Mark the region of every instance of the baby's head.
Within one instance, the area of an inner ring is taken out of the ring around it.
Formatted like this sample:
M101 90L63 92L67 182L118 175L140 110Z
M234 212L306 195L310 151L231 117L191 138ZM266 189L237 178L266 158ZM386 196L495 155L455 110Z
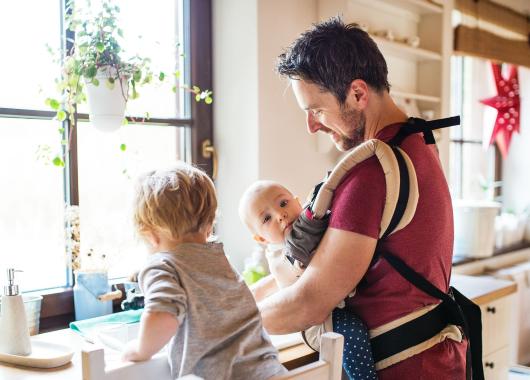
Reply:
M134 205L134 221L138 232L144 238L152 233L162 237L172 242L179 241L191 234L210 234L216 213L217 205L214 184L204 172L185 163L182 162L167 169L151 171L144 174L138 179Z
M243 195L240 201L239 208L239 214L241 219L253 234L255 240L261 243L270 243L274 244L283 243L291 228L292 223L296 220L302 211L302 208L298 199L287 189L278 183L271 181L257 181L248 188Z

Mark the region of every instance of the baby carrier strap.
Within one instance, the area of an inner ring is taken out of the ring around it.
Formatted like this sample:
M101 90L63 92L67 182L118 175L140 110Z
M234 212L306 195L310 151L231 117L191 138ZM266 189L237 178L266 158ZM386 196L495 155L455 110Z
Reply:
M440 333L447 325L453 325L460 326L468 340L466 356L466 379L483 380L484 376L482 364L482 328L480 307L461 294L457 289L450 287L448 293L443 292L411 268L401 259L387 252L378 252L378 256L384 259L405 279L419 289L442 302L430 311L420 317L392 329L371 339L372 350L376 363L404 350L409 347L416 346L435 335Z
M460 117L458 116L426 121L425 119L411 117L407 121L400 129L396 135L388 142L389 145L394 146L399 146L405 138L412 134L419 133L423 133L423 137L426 144L435 144L435 139L433 133L434 130L447 127L455 126L460 124Z
M314 218L319 219L325 216L330 207L335 190L352 168L371 157L376 156L382 168L385 177L386 195L385 204L382 217L380 237L387 236L405 227L411 220L415 212L418 200L417 178L413 164L407 154L398 147L392 147L380 140L372 139L363 143L351 151L337 164L324 183L320 186L317 194L310 207ZM399 210L400 220L392 220L397 206ZM406 193L398 189L406 189Z
M408 155L398 147L391 147L381 140L373 139L361 144L346 155L329 174L326 180L316 186L310 203L308 207L293 224L291 232L287 238L285 251L291 262L298 261L304 266L308 265L317 246L329 224L329 210L335 190L350 171L358 164L373 156L377 158L382 168L385 177L386 195L384 208L380 226L380 237L387 236L403 228L412 220L418 201L418 191L417 180L414 167ZM399 214L394 211L399 208ZM399 219L394 215L400 215Z
M381 249L381 243L389 235L386 231L378 241L373 263L383 257L401 276L416 287L432 297L441 301L438 305L420 316L371 338L372 349L376 365L401 352L418 345L443 331L449 325L460 326L468 340L466 356L466 379L483 380L484 376L482 364L482 329L480 308L454 288L450 286L448 294L443 292L426 279L411 268L400 258ZM423 132L425 141L429 145L433 129L441 128L458 124L460 119L455 117L425 122L424 120L411 118L391 141L391 143L400 143L408 136L414 133ZM401 180L398 199L406 199L409 192L406 180ZM395 208L391 224L395 223L404 216L404 207L400 206ZM393 145L393 150L399 162L399 151ZM400 170L400 177L406 176L406 170Z

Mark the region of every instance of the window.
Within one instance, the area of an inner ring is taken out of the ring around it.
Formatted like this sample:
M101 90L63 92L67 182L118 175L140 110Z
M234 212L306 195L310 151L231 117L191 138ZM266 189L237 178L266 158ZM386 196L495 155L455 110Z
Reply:
M496 111L481 104L479 100L493 96L496 92L489 62L481 59L469 57L452 57L452 113L461 115L461 126L451 128L450 160L450 187L454 199L495 200L500 196L500 174L501 167L496 146L489 145L489 138L496 116Z
M60 69L47 52L46 44L57 50L64 42L62 32L65 2L31 0L23 2L3 2L0 6L0 30L4 52L8 52L0 64L4 77L0 92L0 159L3 177L0 202L0 242L2 281L7 266L25 270L20 282L24 291L72 286L74 279L67 267L65 240L65 205L79 205L82 253L92 249L95 254L106 255L110 278L125 276L135 269L142 259L143 248L133 234L130 205L134 179L138 173L155 166L167 165L179 159L193 162L210 171L210 162L200 157L198 148L203 140L212 136L211 106L193 101L189 92L181 89L175 94L169 89L143 87L140 99L128 102L129 124L115 133L106 134L93 129L88 118L86 105L81 105L76 115L77 126L73 131L66 169L62 170L36 157L48 154L38 146L49 145L52 150L60 149L61 137L57 131L61 126L43 100L54 92L54 81ZM179 69L184 83L193 84L205 89L211 89L211 31L210 0L163 0L151 3L127 0L114 0L121 8L120 15L128 50L141 50L142 55L151 57L153 66L169 72ZM138 122L148 110L149 120ZM163 46L175 47L179 43L179 52ZM128 149L123 152L118 148L125 143Z

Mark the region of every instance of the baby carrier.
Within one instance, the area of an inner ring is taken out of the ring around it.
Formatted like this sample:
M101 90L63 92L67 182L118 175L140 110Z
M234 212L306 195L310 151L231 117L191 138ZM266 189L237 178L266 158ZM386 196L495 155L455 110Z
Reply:
M399 146L407 136L416 133L423 133L425 144L435 144L433 130L460 124L460 117L450 118L428 121L416 118L409 118L407 122L401 126L396 136L387 143L376 139L368 140L354 149L337 164L326 180L315 188L311 201L306 210L293 225L293 229L287 241L286 253L292 264L301 263L302 268L307 266L328 224L330 207L334 192L344 176L357 164L373 156L377 157L385 174L386 188L386 197L377 247L372 261L372 265L379 260L385 260L405 279L419 289L440 301L370 331L370 341L377 370L383 369L422 352L447 339L461 341L464 337L468 339L466 358L466 379L483 379L482 356L482 333L480 308L451 286L446 293L437 288L421 275L416 272L401 259L389 252L383 251L381 242L393 233L406 227L413 218L419 198L418 187L415 169L409 157ZM306 343L319 338L317 334L329 329L329 321L319 329L310 329L305 332Z

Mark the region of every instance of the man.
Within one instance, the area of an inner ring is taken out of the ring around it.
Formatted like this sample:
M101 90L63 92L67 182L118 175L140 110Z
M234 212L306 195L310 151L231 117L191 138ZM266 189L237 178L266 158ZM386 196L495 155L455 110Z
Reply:
M352 168L336 191L332 205L329 226L310 264L297 282L259 303L265 327L270 333L277 334L300 331L323 322L337 304L356 287L357 294L347 300L347 307L361 317L371 330L439 301L418 289L406 280L384 260L373 261L386 194L384 175L377 158L373 157ZM323 132L329 134L338 149L346 152L368 139L375 138L386 141L394 137L407 117L394 103L390 96L386 62L376 45L366 33L354 25L346 25L339 19L332 19L314 27L300 36L288 50L279 57L278 72L289 78L299 106L306 112L309 133ZM435 149L425 144L420 134L413 134L405 139L400 146L411 158L418 178L419 200L414 218L406 228L391 235L377 247L395 255L445 293L448 289L452 265L453 225L451 202L447 184ZM464 379L466 371L466 341L459 342L447 339L424 351L378 372L379 379Z

